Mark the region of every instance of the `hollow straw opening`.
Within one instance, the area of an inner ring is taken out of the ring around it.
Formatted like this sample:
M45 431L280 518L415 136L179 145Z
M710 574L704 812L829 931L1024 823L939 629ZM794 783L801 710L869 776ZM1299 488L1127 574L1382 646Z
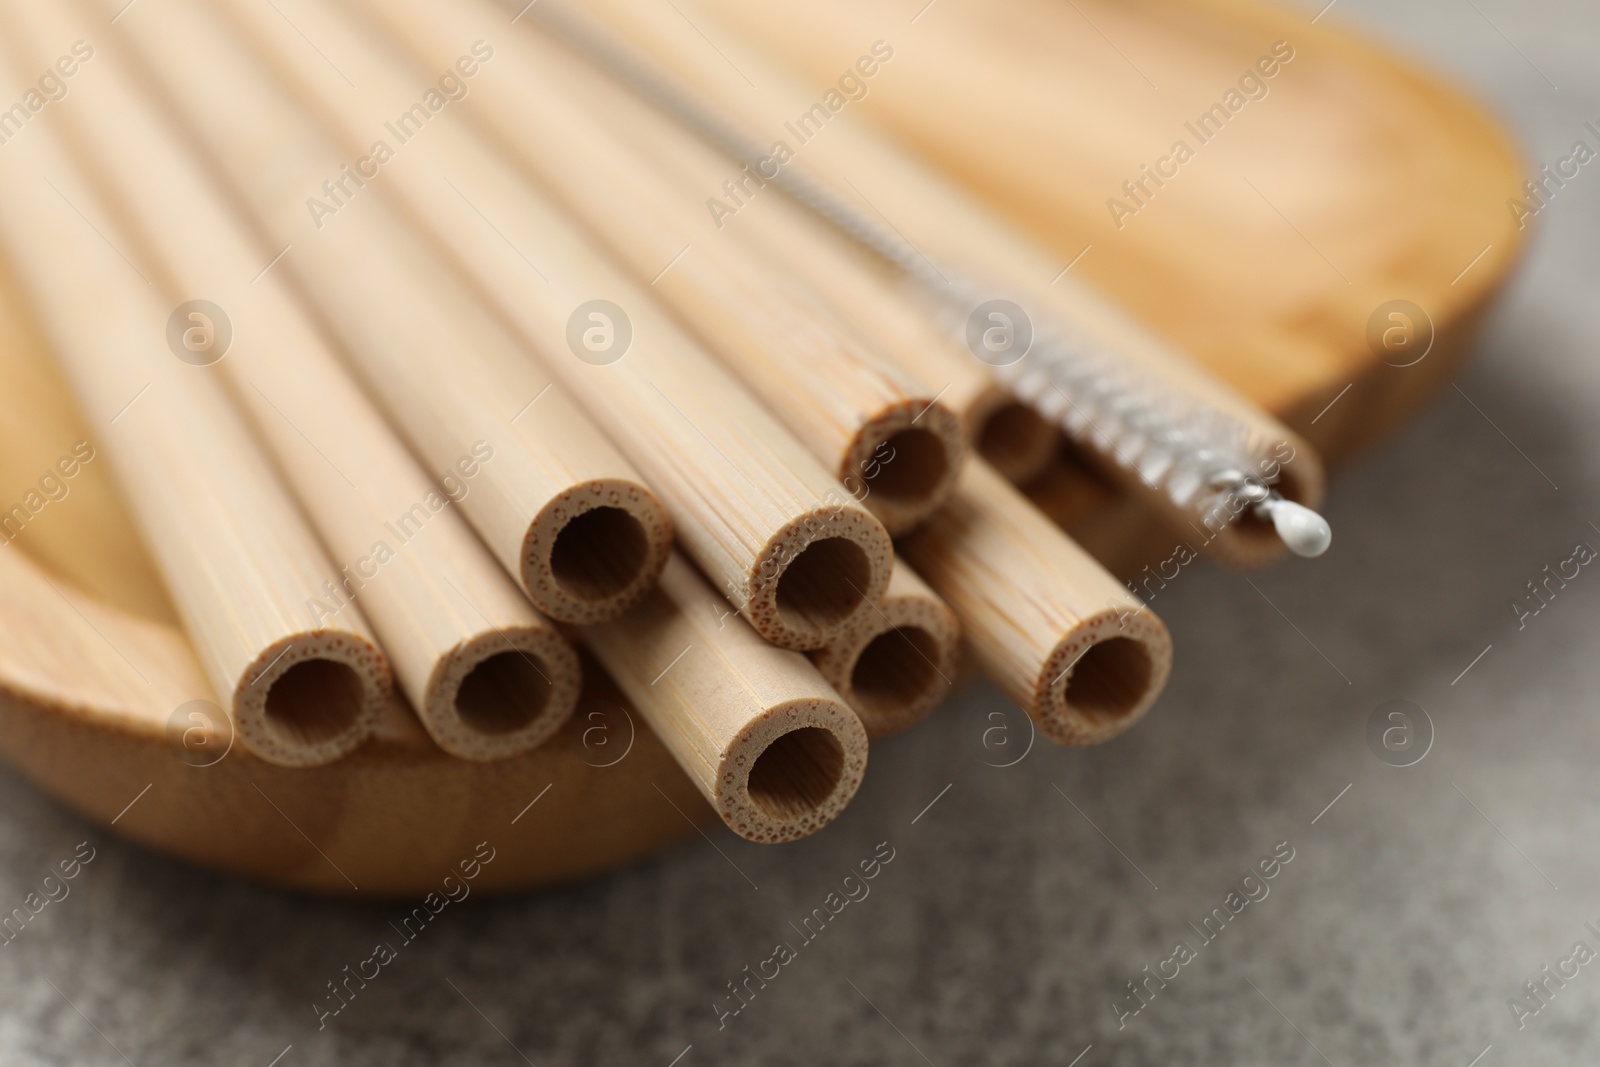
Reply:
M822 538L806 546L786 567L779 578L775 592L776 608L783 621L794 628L828 628L849 617L859 606L872 579L872 563L861 546L846 538Z
M1055 426L1031 407L1018 401L1010 401L1000 406L985 419L977 434L977 449L981 456L1011 480L1024 480L1040 472L1053 456L1058 442L1058 432Z
M584 600L602 600L620 593L637 580L649 557L649 540L643 525L631 514L622 508L603 506L586 511L569 520L556 535L550 558L551 571L558 586L569 595Z
M818 727L802 727L781 736L767 746L752 766L747 781L747 791L752 804L765 815L777 821L788 822L804 817L826 803L835 791L844 770L845 754L842 744L831 731Z
M365 703L361 678L353 668L341 662L325 659L309 659L293 664L270 685L265 698L263 715L267 726L290 743L299 746L315 746L334 740L354 726L361 715Z
M1071 711L1097 725L1109 724L1125 716L1141 704L1149 690L1154 669L1149 652L1141 642L1125 637L1114 637L1091 646L1078 660L1067 677L1063 698Z
M455 699L456 711L463 724L476 731L487 734L506 734L522 729L535 719L546 709L553 688L546 671L530 656L520 651L505 651L481 660L461 681Z
M945 443L937 434L920 428L909 428L889 436L874 452L875 468L866 479L871 491L895 501L909 501L925 497L940 487L949 469L949 457ZM880 454L891 458L878 458Z
M920 702L940 679L938 667L939 643L926 629L914 626L900 626L878 635L865 646L852 669L850 684L857 709L865 715L890 717L901 713Z

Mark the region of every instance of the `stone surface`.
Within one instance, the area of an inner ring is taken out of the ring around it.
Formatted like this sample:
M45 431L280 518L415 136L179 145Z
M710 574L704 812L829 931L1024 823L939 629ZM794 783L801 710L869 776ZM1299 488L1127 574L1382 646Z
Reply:
M395 935L404 905L333 903L281 894L194 871L118 842L60 810L9 773L0 773L0 910L10 910L85 839L97 852L64 899L48 906L0 955L0 1061L9 1064L343 1064L347 1067L498 1063L1035 1064L1292 1064L1567 1065L1600 1056L1600 963L1582 968L1519 1030L1507 1000L1600 928L1600 716L1600 570L1587 568L1520 630L1511 605L1528 581L1569 556L1580 537L1600 546L1600 368L1593 356L1600 311L1593 298L1600 176L1583 171L1546 210L1528 262L1463 376L1401 438L1336 481L1328 511L1336 532L1330 554L1245 578L1189 567L1156 600L1180 647L1172 688L1134 733L1095 751L1025 750L1027 724L989 689L970 691L917 731L876 747L865 786L846 816L821 836L781 849L746 844L723 832L601 881L513 899L453 904L319 1032L315 1007L331 981ZM1542 163L1562 156L1600 111L1599 21L1548 2L1518 9L1499 0L1394 4L1343 2L1326 17L1352 19L1429 58L1498 104ZM1403 769L1378 760L1366 741L1369 716L1392 698L1425 708L1437 736L1423 760ZM1193 929L1282 841L1294 855L1209 945ZM894 859L810 942L796 928L883 841ZM1117 1019L1118 993L1170 955L1179 938L1199 950L1139 1014ZM784 941L796 956L719 1030L729 982L761 966Z

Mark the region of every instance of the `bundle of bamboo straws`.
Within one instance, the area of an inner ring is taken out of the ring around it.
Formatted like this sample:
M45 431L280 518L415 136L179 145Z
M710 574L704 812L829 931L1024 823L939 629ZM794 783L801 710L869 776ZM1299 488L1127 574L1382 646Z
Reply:
M870 739L914 724L950 692L959 648L1053 740L1077 746L1110 739L1148 711L1169 675L1172 642L1159 619L1015 489L1057 461L1064 428L1079 450L1169 521L1207 523L1209 551L1228 564L1262 560L1322 489L1319 465L1303 442L1074 283L1052 284L1050 257L937 172L861 124L839 123L800 151L745 153L802 114L821 127L846 99L796 86L705 6L612 0L518 11L484 0L85 0L53 6L3 0L2 85L44 69L0 151L0 240L81 403L105 434L105 451L239 741L261 759L289 766L325 765L358 747L400 694L441 749L470 761L506 758L547 741L577 705L583 669L572 642L588 647L730 827L752 841L789 841L831 821L859 787ZM1017 362L983 359L958 311L1003 294L1033 309L1033 351ZM895 216L919 243L852 204L850 173L892 174ZM847 77L869 79L883 55L869 50ZM704 62L710 25L728 68ZM728 79L759 68L760 88ZM1268 465L1281 442L1296 461Z

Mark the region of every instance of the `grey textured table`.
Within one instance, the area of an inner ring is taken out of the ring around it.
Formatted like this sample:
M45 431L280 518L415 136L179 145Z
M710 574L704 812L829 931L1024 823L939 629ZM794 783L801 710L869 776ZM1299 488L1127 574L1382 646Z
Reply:
M612 877L553 892L451 907L319 1032L314 1004L401 919L403 906L325 903L231 882L144 853L79 822L9 773L0 773L0 909L9 910L84 839L98 851L62 899L0 950L0 1062L7 1064L314 1064L867 1063L1290 1064L1561 1065L1599 1060L1600 965L1571 960L1575 941L1600 952L1600 802L1599 572L1587 567L1520 630L1511 603L1583 538L1600 547L1600 373L1592 356L1600 315L1594 292L1600 176L1585 169L1545 211L1531 257L1466 372L1407 432L1332 487L1333 553L1246 579L1191 567L1155 602L1180 641L1174 681L1155 715L1124 739L1087 753L1038 745L1019 762L1027 726L989 689L973 690L914 733L875 748L867 783L846 816L819 837L781 849L746 844L722 832ZM1496 0L1345 3L1329 16L1355 19L1450 70L1508 113L1536 161L1554 161L1600 113L1600 20ZM1379 761L1367 745L1368 717L1390 698L1425 707L1437 736L1422 762L1401 769ZM894 857L812 940L798 928L883 841ZM762 969L773 976L735 1016L727 983ZM1276 850L1293 856L1270 881L1241 879ZM1136 1000L1127 983L1177 969L1172 979ZM1523 984L1563 970L1573 977L1548 981L1539 1013ZM781 941L795 958L767 964Z

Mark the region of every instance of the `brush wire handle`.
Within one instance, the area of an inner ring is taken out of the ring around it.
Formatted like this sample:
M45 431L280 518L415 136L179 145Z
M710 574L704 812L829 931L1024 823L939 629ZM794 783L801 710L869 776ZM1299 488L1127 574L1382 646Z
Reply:
M1009 301L983 298L990 291L968 282L948 282L936 290L924 282L919 287L934 300L941 323L993 368L994 375L1016 395L1057 424L1075 442L1105 456L1183 509L1232 522L1247 511L1270 522L1289 550L1305 558L1321 555L1331 543L1331 528L1317 512L1286 499L1273 488L1281 470L1271 453L1272 443L1227 414L1138 371L1095 340L1052 317L1018 324L1013 316L1029 314ZM985 328L1000 331L1005 340L993 351L980 352Z
M1272 487L1280 475L1268 441L1225 412L1137 370L1099 342L1056 317L1026 313L1029 341L1016 354L987 359L973 342L971 322L999 294L958 270L942 269L891 227L878 222L791 162L769 169L761 144L679 87L664 72L549 5L538 5L536 17L545 28L668 115L903 274L939 320L1019 398L1056 423L1076 443L1103 456L1179 507L1226 526L1248 511L1271 524L1290 551L1305 558L1321 555L1331 543L1331 527L1317 512L1288 500Z

